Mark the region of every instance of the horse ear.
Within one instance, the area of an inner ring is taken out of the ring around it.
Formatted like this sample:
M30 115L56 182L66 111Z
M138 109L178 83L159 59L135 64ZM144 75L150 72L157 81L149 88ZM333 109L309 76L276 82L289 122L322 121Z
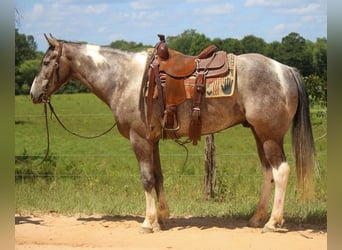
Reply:
M47 36L44 32L44 35L46 39L51 47L55 47L59 45L59 43L56 38L52 37L51 33L50 36L51 37Z

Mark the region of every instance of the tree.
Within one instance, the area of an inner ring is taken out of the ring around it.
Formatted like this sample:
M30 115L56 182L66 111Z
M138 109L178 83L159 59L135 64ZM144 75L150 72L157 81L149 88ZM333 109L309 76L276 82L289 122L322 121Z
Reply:
M188 55L196 55L198 54L209 45L212 44L211 40L208 38L203 34L198 33L193 29L188 29L190 30L186 30L181 34L177 36L170 36L166 39L169 47L173 49Z
M29 89L33 81L35 76L38 72L41 61L40 59L34 59L30 60L27 60L20 64L17 68L17 75L16 73L15 79L17 84L16 85L15 94L27 94L29 93Z
M314 104L325 107L327 107L327 87L326 80L324 80L320 77L316 75L310 75L306 77L304 77L304 81L308 92L311 103Z
M217 46L218 50L222 50L227 52L229 53L233 53L238 55L243 53L243 47L240 41L240 40L233 38L227 38L223 40L220 39L220 38L216 38L211 42Z
M312 56L304 38L297 33L293 32L282 38L280 60L285 64L295 67L300 70L303 75L306 76L312 73L312 67L311 69L312 61Z
M275 41L270 43L269 43L266 48L265 55L269 57L278 61L281 61L281 43L277 41Z
M190 56L190 48L193 40L198 33L193 29L188 29L179 35L175 36L168 36L166 39L169 47L185 54L189 54Z
M34 59L36 57L36 53L37 45L32 35L27 36L23 34L19 34L18 30L16 28L15 31L15 64L16 68L18 66L26 60Z
M15 89L15 94L27 94L30 86L39 68L40 62L42 57L42 53L36 51L37 45L35 41L33 36L31 35L26 36L25 34L20 34L16 28L15 30Z
M148 48L153 47L149 45L143 45L142 43L130 42L123 40L116 40L109 45L110 47L122 50L136 52L140 51L145 50Z
M259 38L253 35L246 35L241 41L242 46L243 50L243 53L257 53L264 54L266 49L266 42L261 38Z
M209 38L208 38L203 34L197 34L193 37L192 42L189 50L189 54L192 55L197 55L204 49L211 44L211 42Z
M313 57L313 66L315 73L316 74L322 77L326 80L327 78L327 39L325 38L317 38L315 45L314 43L313 53L312 51Z

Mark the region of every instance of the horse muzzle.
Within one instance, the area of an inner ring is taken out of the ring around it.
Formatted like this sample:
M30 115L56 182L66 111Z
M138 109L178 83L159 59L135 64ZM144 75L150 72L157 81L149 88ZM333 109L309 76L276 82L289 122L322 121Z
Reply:
M41 85L39 87L36 80L36 78L35 78L31 87L30 92L31 99L34 104L45 103L47 102L47 96L46 89L48 81L47 80L43 80Z

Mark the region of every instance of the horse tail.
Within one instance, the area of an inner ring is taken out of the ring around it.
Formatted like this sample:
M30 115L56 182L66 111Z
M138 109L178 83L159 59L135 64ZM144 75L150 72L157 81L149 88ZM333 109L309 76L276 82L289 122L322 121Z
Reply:
M292 128L292 146L296 164L297 185L302 194L302 199L309 199L313 198L314 193L313 176L314 171L317 165L316 154L312 129L310 118L310 113L309 100L307 92L303 80L298 71L292 68L290 70L296 82L299 94L298 101L298 105L296 113L294 117Z

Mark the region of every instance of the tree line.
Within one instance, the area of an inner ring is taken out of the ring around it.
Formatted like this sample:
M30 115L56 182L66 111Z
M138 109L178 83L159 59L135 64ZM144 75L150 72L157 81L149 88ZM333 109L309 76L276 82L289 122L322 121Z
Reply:
M169 47L189 55L194 55L198 54L207 46L213 44L220 50L226 51L237 55L247 53L259 53L274 59L280 62L296 68L301 72L307 87L310 98L312 103L323 106L327 105L327 38L317 38L316 41L311 41L304 38L298 33L292 32L282 38L281 41L275 41L268 43L262 38L251 35L247 35L241 39L231 38L222 39L218 38L211 39L193 29L189 29L178 35L174 36L167 36L167 42ZM28 94L30 86L39 68L44 53L37 50L37 45L32 35L20 34L16 28L15 33L15 94ZM142 51L155 45L150 45L122 40L116 40L109 44L110 47L133 52ZM88 90L84 86L75 81L72 81L59 91L59 93L68 93L85 92ZM159 40L156 35L156 42Z

